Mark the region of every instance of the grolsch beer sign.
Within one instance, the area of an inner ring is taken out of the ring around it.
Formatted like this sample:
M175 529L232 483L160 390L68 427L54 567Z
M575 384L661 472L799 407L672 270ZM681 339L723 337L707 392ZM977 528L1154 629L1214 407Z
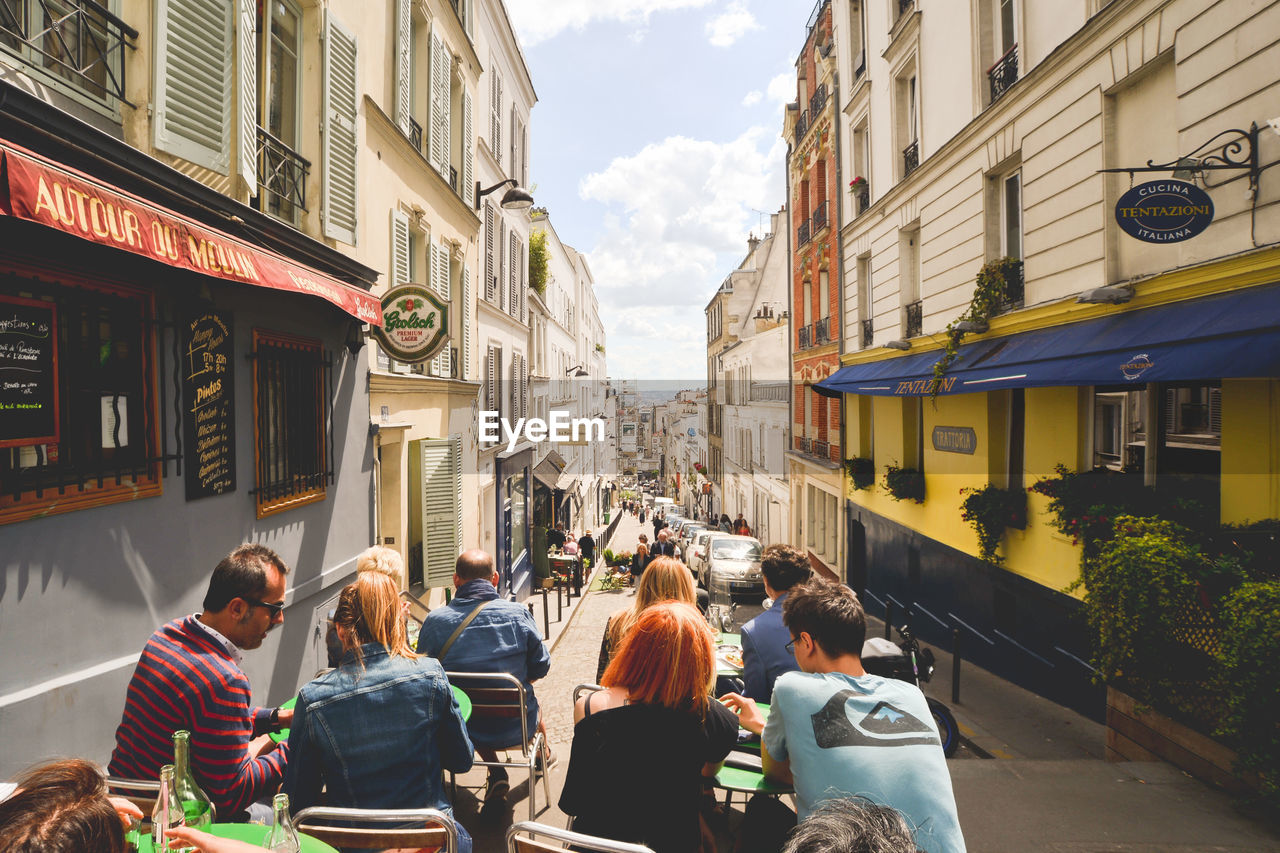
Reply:
M420 284L407 284L390 290L382 297L383 325L372 327L373 334L388 355L399 362L420 363L435 357L448 342L448 306L433 292Z
M1213 220L1214 210L1213 202L1207 193L1194 184L1185 181L1169 179L1147 182L1133 187L1118 199L1115 210L1115 217L1121 229L1132 237L1150 243L1172 243L1187 240L1203 232Z

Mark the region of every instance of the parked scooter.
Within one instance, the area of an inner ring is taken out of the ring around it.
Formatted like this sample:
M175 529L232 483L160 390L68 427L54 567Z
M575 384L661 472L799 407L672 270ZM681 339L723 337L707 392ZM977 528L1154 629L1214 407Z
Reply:
M863 667L867 672L884 677L898 679L918 686L929 681L934 673L934 656L930 648L922 648L906 624L896 629L900 637L899 644L880 638L871 638L864 643L862 658ZM950 709L943 703L931 697L925 696L937 726L945 756L949 758L955 754L960 741L957 723Z

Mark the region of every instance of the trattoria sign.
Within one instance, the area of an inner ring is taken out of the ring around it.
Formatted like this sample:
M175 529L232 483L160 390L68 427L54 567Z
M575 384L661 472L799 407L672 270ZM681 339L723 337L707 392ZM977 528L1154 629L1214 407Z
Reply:
M372 327L372 332L388 355L395 360L408 363L419 363L431 359L441 351L449 340L448 306L431 290L419 284L407 284L389 290L382 298L383 325Z
M1148 182L1133 187L1118 199L1115 209L1116 220L1122 230L1136 239L1151 243L1172 243L1187 240L1203 232L1213 220L1214 208L1212 200L1206 192L1194 184L1184 181L1168 179Z

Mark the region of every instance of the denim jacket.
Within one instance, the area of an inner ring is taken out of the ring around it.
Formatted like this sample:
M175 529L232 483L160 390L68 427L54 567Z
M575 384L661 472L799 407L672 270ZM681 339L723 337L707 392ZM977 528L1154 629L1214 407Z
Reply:
M500 672L512 674L522 681L526 690L527 722L531 738L538 719L538 706L531 682L547 675L550 665L550 657L534 619L526 607L516 603L499 599L497 591L488 580L478 579L462 584L450 604L433 610L425 619L420 631L417 650L438 659L440 651L459 624L483 601L492 601L458 636L442 662L446 670L453 672ZM471 721L469 731L473 742L477 747L500 748L519 743L521 735L520 720L516 717L478 717Z
M440 663L430 658L411 660L391 654L379 643L362 645L363 669L352 651L347 651L339 667L302 687L289 737L290 754L282 790L289 795L292 811L321 803L321 787L327 785L326 805L359 808L436 808L451 814L451 807L443 789L442 768L464 773L473 765L473 748L457 703Z

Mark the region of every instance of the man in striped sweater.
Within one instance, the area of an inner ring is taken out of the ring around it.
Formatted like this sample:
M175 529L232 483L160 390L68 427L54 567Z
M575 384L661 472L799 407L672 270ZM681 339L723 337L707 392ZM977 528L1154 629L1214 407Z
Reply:
M128 687L125 706L109 768L111 776L156 780L161 766L173 762L172 732L181 729L190 730L191 765L198 782L214 803L220 821L242 820L254 802L270 798L281 782L287 758L287 745L276 750L267 733L291 725L293 711L251 707L249 681L240 667L241 651L260 647L268 631L283 621L287 566L274 551L260 544L243 544L215 567L203 604L205 611L166 623L147 642Z

